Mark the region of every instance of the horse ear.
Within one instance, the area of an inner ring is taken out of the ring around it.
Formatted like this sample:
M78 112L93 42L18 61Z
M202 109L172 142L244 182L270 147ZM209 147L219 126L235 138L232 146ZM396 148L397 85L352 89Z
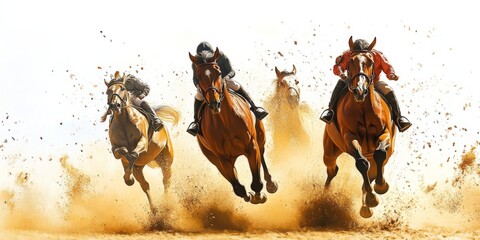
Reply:
M352 52L354 48L354 45L352 35L349 39L349 47Z
M372 50L376 43L376 36L369 46L368 49L370 52Z
M294 64L293 66L292 72L295 76L296 72L296 68Z
M108 87L109 83L109 81L108 83L106 79L104 79L104 82L107 87Z
M218 48L219 47L217 47L214 54L213 59L213 60L215 63L217 59L220 55L220 52Z
M120 78L120 74L119 71L116 71L114 75L114 79L119 79Z
M279 68L275 67L275 71L278 79L280 79L282 77L281 72L277 69Z
M197 58L194 56L189 52L189 57L192 62L192 63L196 64L197 62Z

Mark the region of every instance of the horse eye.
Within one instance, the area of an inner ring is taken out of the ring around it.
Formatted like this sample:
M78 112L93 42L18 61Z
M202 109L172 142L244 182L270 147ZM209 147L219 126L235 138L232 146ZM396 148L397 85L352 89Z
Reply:
M297 84L298 86L299 82L298 80L297 80L295 80L295 84Z
M124 91L125 91L125 87L121 87L121 90Z

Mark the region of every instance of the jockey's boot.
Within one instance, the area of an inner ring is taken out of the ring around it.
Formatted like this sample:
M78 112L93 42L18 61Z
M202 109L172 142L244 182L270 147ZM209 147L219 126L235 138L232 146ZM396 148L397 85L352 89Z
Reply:
M410 121L405 117L401 115L400 106L399 108L398 102L395 95L393 91L389 93L385 96L385 97L389 104L392 108L393 115L393 119L398 128L400 132L404 132L405 131L412 125Z
M145 101L143 101L140 105L147 113L153 117L153 129L156 131L160 131L164 126L163 122L162 121L157 115L153 108Z
M204 101L202 101L195 99L194 106L194 122L191 123L187 129L187 132L194 136L196 136L199 132L200 134L199 118L198 116L200 108L203 102Z
M244 89L243 87L240 87L236 92L246 99L248 103L249 103L251 107L250 109L254 114L258 120L262 120L264 118L268 115L268 113L265 109L261 107L257 107L249 95Z
M336 85L331 96L328 109L324 110L321 115L320 119L328 124L332 122L334 118L334 107L336 106L341 94L342 94L342 90L345 88L346 84L343 80L339 80Z

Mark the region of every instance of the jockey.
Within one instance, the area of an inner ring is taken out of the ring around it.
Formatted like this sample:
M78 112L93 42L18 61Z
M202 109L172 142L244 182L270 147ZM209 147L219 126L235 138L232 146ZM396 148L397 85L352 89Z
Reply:
M150 89L148 84L143 82L138 78L133 75L129 75L126 80L125 85L126 90L130 92L132 102L135 106L140 107L148 113L153 119L153 129L156 131L160 131L164 127L163 123L156 113L144 99L149 93Z
M235 72L232 68L230 61L226 55L222 52L220 52L220 55L216 61L220 68L222 77L226 83L228 88L233 90L247 100L251 107L251 109L256 117L256 118L260 120L264 118L268 115L267 111L261 107L257 107L249 95L240 84L236 81L232 79L235 75ZM199 81L196 74L195 64L192 64L193 74L193 82L197 89L197 92L195 96L194 111L194 121L188 126L187 132L195 136L199 133L198 113L202 104L204 100L198 81ZM201 55L202 52L208 52L208 54L213 56L214 50L211 45L207 42L201 42L197 47L197 57Z
M382 95L383 95L392 109L393 119L400 132L407 130L412 124L408 119L401 115L399 104L392 88L388 86L386 82L379 80L381 72L384 72L389 80L397 80L400 78L395 73L394 69L383 54L382 52L373 49L370 51L374 57L374 71L375 77L373 81L375 89ZM334 115L334 109L346 85L345 81L348 77L348 73L346 70L351 55L357 51L366 51L370 44L362 39L357 39L354 43L353 50L345 51L342 55L337 57L333 70L334 74L340 77L335 87L330 100L328 109L323 112L320 118L323 121L327 123L331 123Z

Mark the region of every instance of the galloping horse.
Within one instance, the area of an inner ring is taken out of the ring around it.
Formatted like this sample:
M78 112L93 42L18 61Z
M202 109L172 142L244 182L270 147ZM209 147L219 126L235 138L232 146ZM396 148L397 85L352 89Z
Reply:
M244 99L237 95L229 92L225 83L221 76L220 68L216 62L219 55L218 47L212 57L202 55L198 57L188 54L195 67L201 89L205 100L204 105L209 107L203 111L200 111L200 125L201 133L196 136L202 152L209 160L231 184L236 195L253 204L264 203L267 199L264 193L261 192L263 188L260 172L262 165L264 172L264 177L267 183L266 189L269 193L273 193L277 191L278 187L276 182L272 181L271 177L264 159L265 143L265 130L262 122L254 117L250 111L248 103ZM234 164L237 158L242 155L247 157L252 175L252 181L251 188L255 193L251 192L247 194L245 187L239 182Z
M273 95L267 100L266 105L270 112L269 123L273 132L272 135L273 143L275 153L282 152L288 148L287 146L290 142L294 142L302 146L309 145L310 141L310 137L305 129L304 114L308 114L309 109L307 105L300 104L301 91L298 85L299 81L296 76L297 68L293 65L292 71L280 71L276 66L275 68L276 78L273 83L275 88Z
M148 199L150 207L154 214L157 210L152 203L149 184L146 180L143 173L143 169L147 164L151 167L161 167L163 174L164 191L167 192L170 184L171 172L171 167L174 155L173 148L169 133L166 127L157 132L154 132L147 119L132 103L129 93L125 87L125 82L128 76L121 77L117 70L114 79L108 82L104 81L107 87L108 103L109 107L102 119L104 122L108 113L114 113L109 124L109 136L112 147L112 151L116 159L120 159L124 168L124 181L129 186L133 185L135 181L132 174L140 184ZM180 115L178 111L171 107L166 106L162 106L155 110L159 117L176 125L179 121Z
M370 207L376 207L379 202L378 198L372 191L371 182L375 179L374 189L376 193L383 194L387 192L389 187L383 176L384 167L394 150L395 138L395 126L392 121L390 109L385 100L376 92L372 83L374 78L373 57L370 51L376 43L375 39L369 46L367 51L357 52L352 55L348 65L348 78L346 82L349 90L343 98L338 102L336 119L335 124L326 124L323 142L324 148L324 162L327 168L328 176L325 185L327 189L332 179L336 176L339 168L336 164L336 159L341 153L346 152L356 160L356 167L363 177L363 194L360 215L365 218L371 217L373 213ZM350 38L349 46L353 50L353 43Z

